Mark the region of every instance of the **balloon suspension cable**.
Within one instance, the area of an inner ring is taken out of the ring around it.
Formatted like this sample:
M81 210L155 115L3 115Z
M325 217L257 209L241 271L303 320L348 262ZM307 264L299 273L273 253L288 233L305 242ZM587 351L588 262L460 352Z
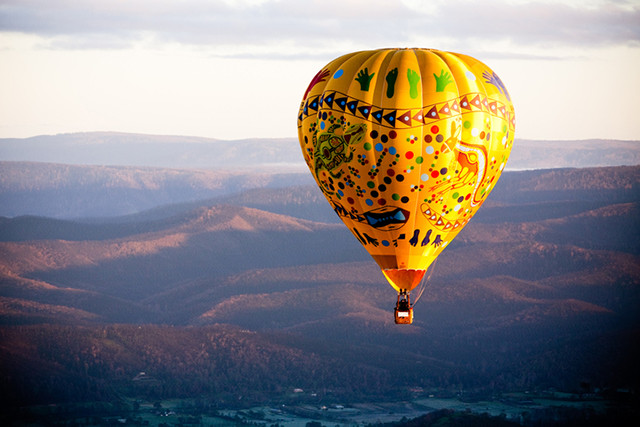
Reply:
M431 268L429 273L428 276L424 277L423 278L421 282L417 297L415 299L412 305L413 306L415 306L420 299L424 292L429 282L435 268L435 265L437 261L437 257L433 262L430 267Z

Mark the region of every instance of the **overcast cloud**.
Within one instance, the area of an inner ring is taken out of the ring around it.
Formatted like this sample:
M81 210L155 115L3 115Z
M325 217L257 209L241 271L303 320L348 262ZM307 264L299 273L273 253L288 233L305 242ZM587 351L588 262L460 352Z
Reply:
M0 4L0 30L41 36L47 39L47 47L61 49L126 48L138 43L174 43L212 48L220 54L246 55L252 56L267 49L269 54L279 56L296 55L312 49L316 54L322 50L339 51L377 46L401 46L420 41L425 48L449 39L449 45L458 45L477 50L492 51L492 43L507 44L513 55L523 48L598 47L613 45L640 46L640 2L621 1L509 2L490 0L481 2L460 0L432 1L409 0L394 2L379 0L341 0L205 1L201 0L169 1L148 0L132 1L97 0L3 0Z

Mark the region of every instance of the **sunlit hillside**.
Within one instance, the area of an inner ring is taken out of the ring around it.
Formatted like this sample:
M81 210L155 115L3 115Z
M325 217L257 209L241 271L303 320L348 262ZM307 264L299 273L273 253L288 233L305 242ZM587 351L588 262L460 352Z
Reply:
M296 383L309 388L337 388L336 378L349 371L350 385L341 396L362 396L367 393L402 396L409 386L500 390L555 387L569 389L587 381L595 387L623 387L639 380L636 366L640 295L640 222L638 167L507 172L484 207L439 258L416 308L415 324L403 327L392 323L395 294L373 262L312 186L265 189L156 209L116 220L78 222L32 217L3 218L0 224L0 315L4 340L14 344L2 347L3 375L12 372L9 387L25 384L14 397L22 402L43 402L54 396L65 399L122 393L144 393L165 398L191 396L198 391L223 394L242 386L258 401L292 385L273 366L297 365ZM140 370L155 378L154 387L140 389L131 382ZM64 366L57 381L37 389L31 386L41 381L54 366ZM221 328L231 334L229 344L203 339ZM216 366L225 366L226 374L212 376ZM231 356L238 352L244 355L241 364ZM195 381L206 370L208 381ZM70 356L81 352L81 364Z

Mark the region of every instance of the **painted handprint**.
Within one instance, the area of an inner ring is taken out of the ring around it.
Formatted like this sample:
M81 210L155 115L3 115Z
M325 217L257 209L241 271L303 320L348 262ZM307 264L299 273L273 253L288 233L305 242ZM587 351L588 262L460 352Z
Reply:
M421 246L427 246L427 245L430 241L430 237L432 233L433 230L429 229L426 234L424 238L421 243Z
M306 99L307 96L314 86L320 82L325 81L326 77L328 77L330 73L331 72L327 69L321 69L315 76L310 83L308 87L305 92L303 99Z
M449 72L445 72L444 70L441 70L440 76L437 76L434 72L433 75L436 80L436 92L443 92L446 86L454 81L452 77Z
M376 247L379 245L378 239L372 237L365 233L363 233L365 237L368 244L372 244L375 248Z
M410 97L415 100L418 96L418 90L417 85L420 80L420 77L416 71L409 69L408 68L407 74L407 78L409 82L410 86Z
M368 73L368 68L364 68L366 69L360 71L355 79L360 85L362 91L369 91L370 85L370 83L372 79L375 75L373 72L370 76Z
M434 240L434 242L432 244L433 246L437 248L437 247L441 246L443 242L440 235L438 234Z
M490 75L487 71L483 71L483 78L486 79L486 82L496 86L500 93L506 96L509 101L511 101L510 97L507 90L505 86L501 80L496 73L492 71Z
M394 247L398 247L398 241L407 239L406 238L406 236L403 232L403 234L400 234L397 239L394 239L393 242Z
M395 86L398 74L398 69L397 67L393 69L387 74L385 79L388 85L386 93L387 98L391 98L394 96Z
M412 237L409 241L410 245L415 247L417 244L419 239L420 229L416 229L415 231L414 229L414 233Z

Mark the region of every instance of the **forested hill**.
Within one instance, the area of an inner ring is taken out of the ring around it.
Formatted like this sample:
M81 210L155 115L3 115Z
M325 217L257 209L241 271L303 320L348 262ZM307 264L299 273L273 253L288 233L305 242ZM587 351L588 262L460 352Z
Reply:
M449 390L572 389L584 382L600 389L634 388L640 381L639 360L640 248L639 166L598 169L506 172L481 210L439 257L425 291L416 308L414 325L402 327L392 323L396 294L373 261L345 226L312 217L323 209L335 221L335 216L322 196L306 197L313 187L278 188L227 196L132 217L127 221L80 222L31 217L4 218L0 224L0 355L2 374L17 400L44 403L50 396L100 398L118 393L150 394L165 397L195 397L184 390L222 395L240 385L260 396L279 396L290 387L338 390L337 377L349 379L341 388L345 395L358 396L365 391L401 394L414 387ZM154 387L138 389L139 371L155 379Z
M73 219L92 217L114 217L137 214L147 210L156 210L137 218L123 218L124 221L165 217L206 204L229 203L269 210L278 209L278 213L320 221L336 221L326 203L315 203L324 199L309 173L284 173L126 167L79 166L42 163L0 162L0 216L11 217L29 215ZM611 202L638 201L640 166L626 166L625 167L535 170L504 173L485 205L493 203L513 203L596 200ZM275 191L262 191L267 188Z
M58 218L112 217L136 213L159 206L197 200L234 193L253 188L272 188L313 183L310 173L284 173L245 171L220 171L192 169L173 169L149 167L103 166L86 166L25 162L0 162L0 216L34 215Z

